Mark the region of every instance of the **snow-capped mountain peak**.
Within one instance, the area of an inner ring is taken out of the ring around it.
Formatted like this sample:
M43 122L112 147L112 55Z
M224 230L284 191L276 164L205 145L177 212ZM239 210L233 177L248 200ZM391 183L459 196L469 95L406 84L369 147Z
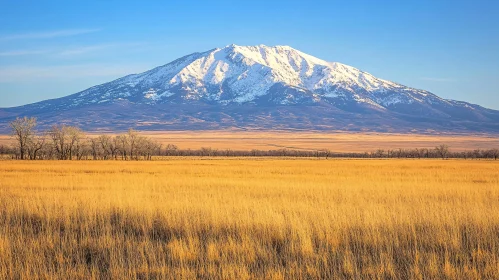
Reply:
M278 104L318 103L325 102L341 106L353 102L382 109L387 105L405 101L414 102L406 93L403 97L387 95L387 93L405 87L379 78L350 66L336 62L329 62L307 54L287 46L240 46L234 44L224 47L185 56L170 63L140 74L130 75L107 84L92 88L79 94L83 96L96 95L93 99L81 99L81 102L109 102L126 99L134 102L163 103L196 100L223 104L255 102L262 101ZM418 91L411 90L416 96Z
M222 101L226 104L251 102L260 97L267 95L272 87L277 84L319 94L314 100L318 102L321 96L327 98L334 98L346 92L355 92L361 90L361 94L381 92L401 87L394 83L374 77L370 74L337 62L328 62L299 51L288 46L277 46L271 47L263 45L253 46L240 46L232 44L220 49L218 48L202 53L196 53L141 74L129 76L124 79L125 84L133 87L141 85L148 89L152 88L158 91L182 92L185 99L190 99L216 101ZM358 100L371 99L368 97ZM163 98L156 101L165 101Z
M202 123L212 119L212 114L199 119L200 114L209 114L205 110L212 110L218 117L217 122L230 120L236 126L247 126L250 119L256 125L273 119L273 112L280 118L290 118L282 112L292 115L294 123L286 122L283 127L298 127L316 124L319 128L330 127L332 123L340 124L343 129L357 127L364 114L382 116L381 124L386 119L398 120L402 123L421 118L441 121L454 119L499 122L498 112L464 102L443 99L427 91L411 88L379 78L356 68L337 62L329 62L287 46L241 46L232 44L224 47L188 55L143 73L129 75L105 84L99 85L66 97L19 107L16 112L58 112L74 110L88 110L94 106L118 106L147 107L148 111L161 110L169 112L180 110L177 115L170 115L167 122L173 124L188 120ZM164 112L154 118L166 118ZM187 115L183 115L185 110L194 110ZM343 120L334 119L339 115L343 115ZM140 111L131 111L142 116ZM336 112L333 117L329 112Z

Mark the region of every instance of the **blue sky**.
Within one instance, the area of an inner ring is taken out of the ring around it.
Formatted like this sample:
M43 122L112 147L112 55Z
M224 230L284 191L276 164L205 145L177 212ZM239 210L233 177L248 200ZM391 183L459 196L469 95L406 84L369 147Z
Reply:
M376 76L417 88L429 90L445 98L463 100L499 110L499 1L491 0L459 1L434 0L406 1L258 1L177 1L173 4L166 1L61 1L0 1L0 107L14 106L68 95L131 73L138 73L169 62L184 55L234 43L240 45L288 45L325 60L341 62L371 73Z

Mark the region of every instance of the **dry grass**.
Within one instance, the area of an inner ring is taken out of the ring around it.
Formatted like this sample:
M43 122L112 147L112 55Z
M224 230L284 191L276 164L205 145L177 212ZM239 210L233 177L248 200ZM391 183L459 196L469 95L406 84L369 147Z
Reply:
M202 131L198 132L150 132L145 134L163 144L175 144L184 149L198 149L202 147L211 147L216 149L249 150L253 149L266 150L280 149L307 150L327 149L339 152L360 152L373 151L377 149L420 148L433 148L438 145L444 143L448 145L455 151L478 149L488 149L499 146L499 138L495 135L435 135L406 134L374 133L329 132L271 131L267 132L249 131Z
M0 279L28 279L47 278L70 279L154 279L159 278L182 279L202 278L211 279L341 279L499 279L499 163L490 161L334 160L292 159L174 159L160 162L40 162L0 161Z
M444 143L450 146L453 151L459 151L477 149L489 149L499 146L499 137L495 135L432 135L377 133L327 132L275 131L262 132L254 131L169 131L167 132L143 132L142 135L147 136L163 144L174 144L183 149L199 149L203 147L210 147L215 149L250 150L254 149L265 150L285 149L300 150L314 150L327 149L338 152L360 152L373 151L377 149L433 148L438 145ZM0 136L0 144L9 144L13 142L10 136Z

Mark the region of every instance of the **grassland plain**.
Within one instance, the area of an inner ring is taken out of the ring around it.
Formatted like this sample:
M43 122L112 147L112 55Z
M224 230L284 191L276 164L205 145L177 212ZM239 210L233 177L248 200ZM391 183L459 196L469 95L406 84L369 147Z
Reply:
M196 278L217 279L499 279L499 163L492 161L438 160L338 160L249 158L241 159L219 159L173 158L169 160L146 162L102 161L64 162L60 161L0 161L0 279L192 279Z
M312 151L326 149L339 152L368 152L380 149L395 149L432 148L440 144L448 144L453 151L460 151L478 149L489 149L499 146L499 135L486 135L488 134L469 136L470 135L443 134L437 135L381 133L363 132L315 132L293 131L197 131L193 132L185 131L149 132L145 131L140 134L149 137L165 146L169 144L175 144L181 149L198 149L205 147L222 150L228 149L237 150L275 150L279 149L302 150L308 150ZM9 145L13 144L12 136L0 135L0 145ZM89 133L90 138L99 134L97 133Z

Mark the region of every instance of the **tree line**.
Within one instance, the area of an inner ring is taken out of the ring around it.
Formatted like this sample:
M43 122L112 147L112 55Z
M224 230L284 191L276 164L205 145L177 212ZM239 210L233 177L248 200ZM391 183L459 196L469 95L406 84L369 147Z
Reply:
M36 131L36 118L18 118L10 124L15 142L14 146L0 145L0 155L8 155L14 159L27 159L34 160L47 159L70 160L119 160L151 160L153 156L184 156L229 157L305 157L330 158L412 158L416 159L431 158L493 159L497 160L499 156L499 149L495 148L489 149L478 149L467 151L451 151L447 145L443 144L433 148L397 149L379 149L375 151L362 153L354 152L334 152L327 150L318 150L314 151L282 149L272 150L258 150L242 151L227 149L222 150L205 147L196 150L186 149L179 149L176 145L170 144L164 146L149 138L141 135L133 129L129 129L127 133L113 136L108 135L88 136L78 127L63 125L56 125L41 134Z
M38 133L36 129L37 123L36 118L18 118L9 124L12 130L12 135L15 140L15 145L10 149L4 146L0 146L0 154L10 154L14 158L23 160L28 159L32 160L47 159L70 160L86 160L90 159L97 160L117 159L128 160L151 160L152 156L156 155L161 148L161 145L155 141L147 137L141 136L137 131L130 129L127 133L115 136L105 135L101 135L93 137L87 135L80 128L66 125L55 125L45 132Z

